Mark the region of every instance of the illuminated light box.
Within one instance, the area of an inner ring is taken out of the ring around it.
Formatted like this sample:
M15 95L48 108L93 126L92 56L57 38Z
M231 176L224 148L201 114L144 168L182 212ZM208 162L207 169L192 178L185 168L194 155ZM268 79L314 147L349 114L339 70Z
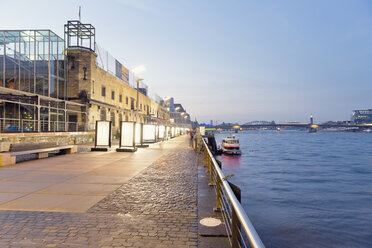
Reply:
M150 124L144 124L143 127L143 142L156 142L156 125Z
M136 148L135 147L134 137L135 133L135 124L134 122L122 121L120 127L120 133L119 148L115 150L118 152L134 152L138 149Z
M148 147L148 145L144 144L143 143L143 124L141 123L136 123L135 128L135 145L136 147L140 147L145 148L143 147Z
M200 133L203 137L204 135L205 137L205 126L201 126L199 127Z
M175 127L171 127L171 138L174 138L175 136Z
M165 135L165 139L168 139L169 137L170 131L170 127L168 126L167 125Z
M120 143L120 147L134 147L135 144L134 141L135 123L133 122L122 122L121 125Z
M156 134L155 132L156 142L157 142L159 138L159 125L156 125Z
M160 125L159 127L159 131L158 135L159 139L164 139L165 137L165 133L166 129L164 125Z
M142 143L142 124L140 123L136 123L135 126L135 143L136 147L137 145L141 145Z
M90 149L92 150L90 151L108 151L108 147L111 147L111 121L96 121L95 138L95 147Z
M177 126L175 130L175 135L178 136L180 135L180 130Z

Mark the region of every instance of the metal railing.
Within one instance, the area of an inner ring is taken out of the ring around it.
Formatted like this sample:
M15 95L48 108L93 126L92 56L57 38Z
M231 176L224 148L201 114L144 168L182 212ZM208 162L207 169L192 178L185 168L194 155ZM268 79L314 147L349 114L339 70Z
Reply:
M22 119L0 118L0 133L19 133L34 132L38 132L38 125L40 122L40 132L62 132L66 131L71 132L76 132L87 131L85 123L81 122L75 122L53 121L38 120Z
M202 137L202 145L204 149L204 158L210 174L210 185L214 187L216 194L216 202L217 210L220 211L223 218L230 243L233 248L242 247L263 248L265 247L242 206L236 196L225 176L220 168L218 163L214 157L204 139Z

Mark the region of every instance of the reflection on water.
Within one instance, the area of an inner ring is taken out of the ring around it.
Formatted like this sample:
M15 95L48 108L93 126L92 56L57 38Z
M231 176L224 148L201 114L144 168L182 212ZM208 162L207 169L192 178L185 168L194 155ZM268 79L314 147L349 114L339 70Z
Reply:
M242 204L264 242L267 247L372 247L372 135L367 133L335 133L320 132L313 134L302 131L245 131L237 134L241 144L242 156L232 157L223 155L218 157L222 162L225 174L232 174L236 175L230 180L242 188ZM217 143L228 134L216 134Z

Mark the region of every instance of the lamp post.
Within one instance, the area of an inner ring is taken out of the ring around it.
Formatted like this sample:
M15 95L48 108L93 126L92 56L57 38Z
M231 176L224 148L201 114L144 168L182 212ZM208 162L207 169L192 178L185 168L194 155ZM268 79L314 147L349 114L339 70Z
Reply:
M137 74L145 71L146 69L147 68L143 65L139 65L141 66L138 66L132 70L133 74L133 79L136 81L137 85L137 95L136 112L136 122L138 122L139 116L138 118L139 104L139 82L145 80L141 78L137 79L136 78L135 74Z
M138 79L136 79L137 85L137 93L136 108L136 122L139 122L139 82L145 80L140 78Z

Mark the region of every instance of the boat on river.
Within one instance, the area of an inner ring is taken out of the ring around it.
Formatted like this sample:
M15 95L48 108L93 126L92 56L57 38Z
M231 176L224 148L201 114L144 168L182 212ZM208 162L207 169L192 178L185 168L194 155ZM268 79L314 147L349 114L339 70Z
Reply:
M229 134L226 138L222 139L221 145L221 149L224 154L231 155L241 155L241 153L239 139L236 138L235 135Z

